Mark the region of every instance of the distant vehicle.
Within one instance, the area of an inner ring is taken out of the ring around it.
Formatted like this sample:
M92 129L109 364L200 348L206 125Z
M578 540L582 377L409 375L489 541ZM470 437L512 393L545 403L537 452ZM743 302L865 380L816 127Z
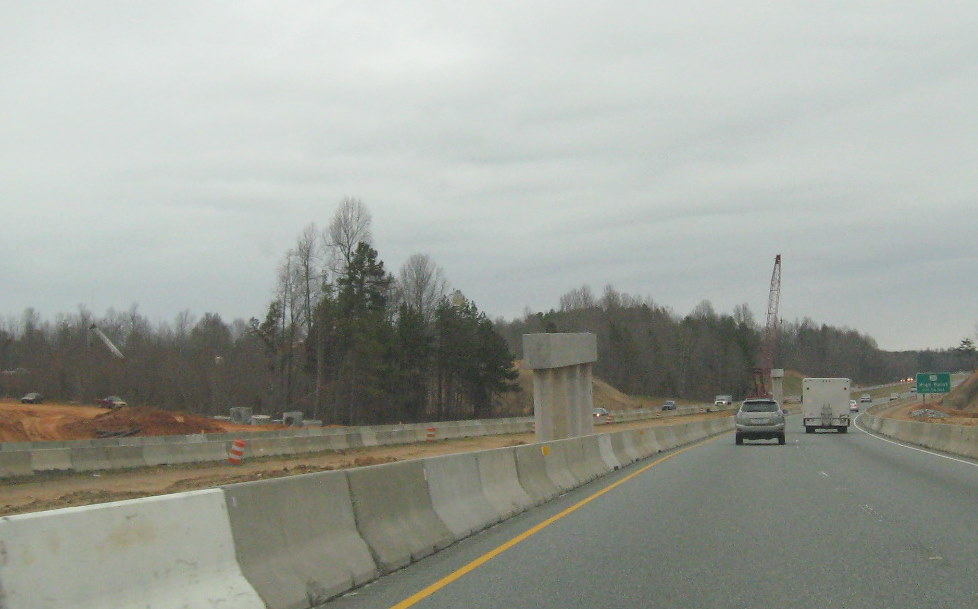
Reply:
M127 403L118 396L113 395L105 398L98 399L96 403L101 407L106 408L114 409L118 409L127 406Z
M608 423L609 419L608 417L609 413L607 409L599 407L593 409L593 420L595 424Z
M857 401L855 400L850 400L849 405L850 403L850 412L859 412L859 405Z
M670 410L676 410L677 406L675 401L671 400L668 400L663 403L662 409L663 411Z
M741 405L735 417L735 443L742 446L744 439L777 439L779 444L785 445L785 419L780 404L775 400L766 398L746 399Z
M805 378L802 382L802 415L806 433L814 433L816 429L834 429L840 433L846 433L851 423L850 414L851 399L850 392L851 381L847 378Z
M891 401L895 401L900 399L900 397L898 393L891 393L889 399Z
M870 394L866 393L862 394L859 400L860 403L872 403L872 398Z
M28 404L38 404L42 403L43 399L42 394L35 392L30 392L25 395L20 399L21 403Z
M911 393L916 393L916 386L911 386L908 391Z
M716 395L714 405L720 407L729 406L733 404L733 400L732 395Z

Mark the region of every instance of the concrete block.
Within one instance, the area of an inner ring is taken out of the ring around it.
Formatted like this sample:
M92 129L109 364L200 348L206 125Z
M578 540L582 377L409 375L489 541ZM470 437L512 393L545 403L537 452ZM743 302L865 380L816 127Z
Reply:
M106 449L102 447L80 447L71 449L71 455L72 469L79 472L105 470L110 468L110 463L106 453Z
M395 570L445 547L454 541L452 533L435 513L429 492L422 461L414 460L346 470L359 532L371 549L380 570L385 573Z
M546 460L552 454L549 449L549 445L543 444L532 444L518 446L513 448L517 472L520 485L537 506L556 497L561 493L561 489L547 474Z
M230 409L230 418L233 423L240 424L250 424L251 419L253 412L251 408L243 407L234 407Z
M621 432L621 436L626 450L634 462L645 458L649 456L648 449L645 442L645 435L654 433L649 429L635 429Z
M12 516L0 519L0 545L4 550L2 577L4 609L46 608L107 609L201 607L228 609L265 609L265 605L243 575L237 564L222 491L214 489Z
M209 442L193 444L178 444L168 443L152 445L144 445L141 449L143 462L150 466L169 464L196 463L226 460L229 442ZM246 448L246 457L249 450Z
M614 452L619 462L624 466L634 462L637 458L626 446L624 438L624 433L620 432L608 434L609 435Z
M513 448L492 449L475 453L479 469L479 474L484 493L500 519L503 520L528 509L534 505L534 501L520 485Z
M33 474L31 462L31 451L25 450L19 451L6 451L0 452L0 478L23 476L29 476Z
M2 442L0 445L0 452L16 452L34 449L40 449L47 448L49 443L37 442Z
M357 429L359 438L361 443L360 445L364 447L372 447L380 445L380 441L377 436L377 432L369 427L359 427Z
M320 604L352 588L375 578L379 574L368 547L357 530L347 478L343 472L333 471L223 486L237 558L245 576L270 609L302 609Z
M146 463L142 454L143 447L139 446L115 446L103 448L106 460L108 461L108 469L121 469L141 467L145 467Z
M249 439L246 448L245 456L253 456L257 457L268 456L293 455L297 453L289 438L269 437L267 438Z
M457 541L500 521L499 517L488 501L483 491L479 476L478 464L474 453L462 453L439 457L422 459L433 507L436 513L449 529Z
M546 457L544 463L548 477L559 488L561 493L566 492L580 485L582 482L570 469L566 453L563 447L555 442L550 442L540 445Z
M676 432L675 426L670 425L668 426L660 426L654 427L653 435L658 444L658 450L663 451L670 450L679 446L683 443L679 438Z
M533 370L565 367L597 361L597 348L596 335L589 333L550 333L546 334L523 334L523 364L525 368Z
M598 448L601 457L605 465L607 471L611 471L616 470L623 466L626 462L621 461L615 451L613 442L610 434L602 434L597 436Z
M303 411L290 411L288 412L283 412L283 424L290 427L301 428L303 424Z
M57 471L67 471L72 469L70 449L64 448L53 448L51 449L40 449L30 451L30 458L31 468L34 472Z

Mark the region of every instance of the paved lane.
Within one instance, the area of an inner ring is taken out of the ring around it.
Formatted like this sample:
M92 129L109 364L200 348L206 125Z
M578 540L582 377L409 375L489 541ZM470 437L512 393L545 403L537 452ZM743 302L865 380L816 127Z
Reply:
M890 444L860 432L804 434L798 415L789 418L788 443L752 442L736 447L731 433L688 449L639 463L588 485L530 513L524 514L329 604L330 609L393 607L492 609L519 607L587 608L670 607L914 608L978 607L978 578L974 573L978 550L978 467ZM489 559L485 555L615 483L621 483ZM477 560L484 562L447 585L437 582ZM434 583L438 589L415 600L410 597Z

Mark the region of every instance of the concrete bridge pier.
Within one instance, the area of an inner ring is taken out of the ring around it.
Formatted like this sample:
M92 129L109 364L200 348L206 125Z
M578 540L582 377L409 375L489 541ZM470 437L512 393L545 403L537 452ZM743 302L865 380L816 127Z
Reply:
M537 442L548 441L593 434L593 415L592 364L597 359L596 336L590 333L523 334L523 355L524 367L533 371L534 397L534 414Z
M771 376L772 398L784 407L784 369L771 369Z

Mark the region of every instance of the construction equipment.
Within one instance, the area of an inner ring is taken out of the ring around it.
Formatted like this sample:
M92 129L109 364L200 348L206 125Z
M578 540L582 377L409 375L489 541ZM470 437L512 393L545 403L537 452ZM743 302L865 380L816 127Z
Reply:
M123 359L124 355L100 329L94 323L90 325L89 330L99 338L112 354L118 358Z
M780 294L781 274L781 256L779 253L775 258L774 267L771 278L766 320L758 362L753 369L754 385L752 397L771 397L770 377L773 366L774 352L776 345L779 319L778 314Z

